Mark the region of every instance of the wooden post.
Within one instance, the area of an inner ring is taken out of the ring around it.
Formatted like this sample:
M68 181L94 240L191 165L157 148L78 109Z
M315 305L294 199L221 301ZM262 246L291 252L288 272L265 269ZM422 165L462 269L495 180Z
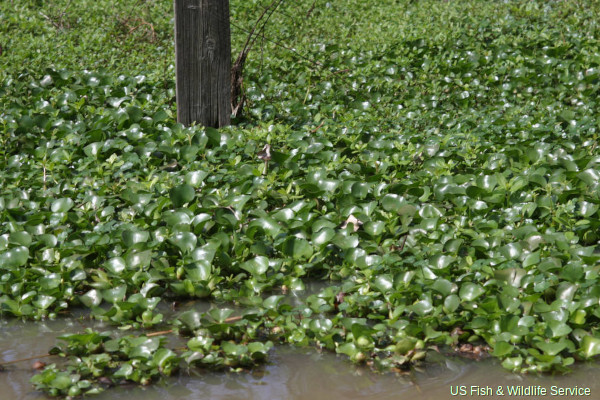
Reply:
M189 125L193 122L210 127L219 127L229 125L231 114L231 74L231 53L229 11L229 0L174 0L175 22L176 84L177 120L182 124Z

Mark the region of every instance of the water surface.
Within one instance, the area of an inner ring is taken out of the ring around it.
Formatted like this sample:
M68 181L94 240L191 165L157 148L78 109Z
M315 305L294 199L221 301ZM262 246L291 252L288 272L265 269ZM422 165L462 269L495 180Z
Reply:
M270 363L250 373L218 373L199 370L185 371L159 385L144 387L130 386L113 388L94 398L98 400L166 400L196 399L229 400L288 399L292 400L373 399L418 399L423 400L466 399L600 399L600 365L592 363L578 365L572 374L553 376L521 376L505 371L493 358L478 362L456 357L446 357L432 353L429 361L421 370L406 374L376 374L365 368L355 366L343 357L327 352L321 353L312 348L295 348L288 346L278 346L270 353ZM111 328L100 323L82 319L71 318L42 322L26 322L15 320L0 320L0 363L43 354L56 344L55 337L65 334L80 332L86 327L92 327L96 329ZM0 400L22 400L45 399L44 395L33 390L28 380L35 372L32 368L33 360L10 365L0 375ZM507 396L506 385L519 386L540 385L548 390L547 396ZM590 388L591 395L587 397L573 396L552 396L548 393L553 385L572 388L576 386ZM463 396L452 396L451 390L458 391L460 386L464 386L467 394ZM496 395L497 387L502 385L504 396ZM493 395L487 396L483 388L490 386ZM481 390L471 395L472 386L480 386Z

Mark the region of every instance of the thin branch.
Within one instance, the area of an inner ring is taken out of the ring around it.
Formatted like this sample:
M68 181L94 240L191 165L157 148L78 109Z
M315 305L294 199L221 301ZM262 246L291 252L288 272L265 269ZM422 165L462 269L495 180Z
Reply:
M315 61L303 55L294 49L284 45L281 43L265 36L265 40L277 46L287 50L295 54L297 57L306 61L317 67L323 68L323 64L317 61ZM243 32L250 33L251 31L241 27L232 22L231 21L231 25L235 28Z
M154 332L146 334L145 336L147 337L151 337L169 334L173 333L174 331L172 328L171 330L167 330ZM233 316L235 317L231 317L224 320L225 323L230 323L238 321L244 318L242 317L244 316Z
M262 34L264 43L264 34L265 28L270 18L284 0L275 0L266 8L265 8L248 34L245 43L237 58L233 64L231 70L231 104L232 114L237 117L242 111L245 100L245 94L243 88L243 71L246 59L257 39ZM258 27L258 33L256 31Z
M408 233L407 232L404 236L403 242L402 243L399 249L400 253L401 252L403 251L408 237Z
M306 15L307 20L309 18L310 18L311 15L315 8L316 4L316 1L318 0L314 0L312 5L308 11Z
M10 361L2 362L0 363L0 367L4 366L21 362L34 360L36 359L49 357L54 355L52 354L43 354L45 355L40 355L31 357L14 360Z
M325 120L323 120L318 126L310 131L312 133L316 133L320 127L321 128L324 124Z
M146 337L151 337L163 335L173 333L173 332L172 328L171 330L160 331L147 334L146 333Z

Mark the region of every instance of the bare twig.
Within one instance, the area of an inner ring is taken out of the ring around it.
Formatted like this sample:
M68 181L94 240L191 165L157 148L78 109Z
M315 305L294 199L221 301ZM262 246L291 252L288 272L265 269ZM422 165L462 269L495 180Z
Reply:
M243 88L243 70L247 57L258 37L262 36L264 42L264 30L271 16L284 0L274 0L267 8L265 8L248 34L246 41L233 65L231 69L231 102L232 114L236 117L240 115L245 101L245 94Z
M139 17L127 17L125 18L117 17L117 19L127 31L126 34L130 35L137 30L142 27L146 27L145 35L147 36L148 40L152 43L156 41L157 37L153 24Z
M68 21L65 20L65 16L67 15L67 11L72 3L72 0L70 0L62 11L57 14L58 15L49 16L41 12L38 13L48 20L57 30L61 30L65 28L69 28L71 27Z
M341 69L343 70L338 70L331 73L333 74L337 74L346 73L352 71L349 69Z
M323 126L325 121L323 120L318 126L310 131L312 133L316 133L318 130L319 129Z
M323 64L319 62L305 56L294 49L288 46L283 45L280 41L278 41L265 37L266 41L271 43L278 47L282 48L289 51L299 58L312 64L314 67L321 68L323 67ZM231 26L243 32L250 33L253 31L241 27L231 21Z
M145 336L147 337L151 337L163 335L170 334L174 332L174 330L170 329L172 330L167 330L154 332L146 334ZM235 322L240 320L244 317L242 316L233 316L235 317L231 317L224 320L225 323L230 323Z
M306 15L307 20L311 15L315 8L316 4L316 0L314 0L312 5L308 11Z
M1 361L0 366L4 366L21 362L34 360L36 359L49 357L53 355L54 354L43 354L45 355L41 355L30 357L24 358L10 361L2 362Z
M160 331L147 334L146 335L147 337L151 337L163 335L173 333L173 330L166 330L164 331Z
M404 235L404 238L402 243L399 249L400 252L402 252L405 246L407 240L408 234L408 233Z
M47 188L46 185L46 166L44 162L43 167L43 189L45 192Z
M244 318L242 317L244 316L236 316L228 318L223 322L229 323L238 321Z

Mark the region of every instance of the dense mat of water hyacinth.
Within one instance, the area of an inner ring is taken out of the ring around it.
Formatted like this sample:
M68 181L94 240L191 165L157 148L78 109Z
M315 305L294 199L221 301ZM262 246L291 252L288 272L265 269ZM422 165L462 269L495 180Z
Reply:
M52 319L84 306L94 318L114 323L114 332L85 331L65 336L51 352L67 360L50 365L31 380L38 388L63 397L94 393L121 380L147 384L184 366L243 371L265 360L271 347L278 344L316 345L382 371L407 368L427 358L427 350L443 348L474 349L501 359L504 367L518 372L564 371L575 362L600 354L599 262L600 154L598 147L599 46L597 8L574 2L507 2L500 4L382 1L375 7L356 1L282 4L265 29L265 40L245 67L246 115L227 128L184 127L175 121L170 4L121 5L105 0L109 15L100 19L87 2L41 4L31 1L0 5L0 46L0 318ZM232 1L234 49L266 4ZM327 285L296 305L285 298L319 279ZM202 298L220 305L207 312L179 311L180 303ZM180 347L167 345L170 335L183 339Z

